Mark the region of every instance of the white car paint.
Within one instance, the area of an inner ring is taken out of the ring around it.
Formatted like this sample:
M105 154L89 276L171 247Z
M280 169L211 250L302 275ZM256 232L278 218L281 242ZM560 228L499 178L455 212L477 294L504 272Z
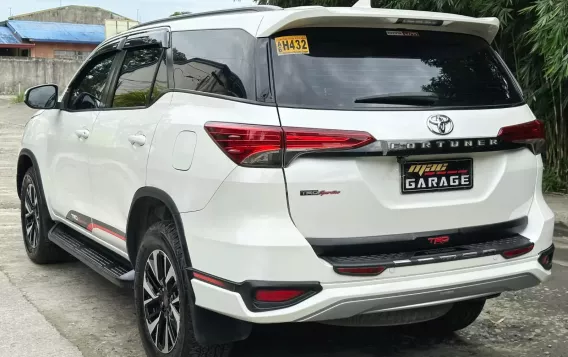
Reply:
M304 110L260 105L191 93L171 92L147 109L91 111L76 113L49 109L39 114L27 125L21 146L32 151L37 158L49 209L54 220L62 222L118 254L127 257L126 244L103 230L90 232L65 218L69 210L79 211L125 232L127 224L128 211L135 192L142 187L154 187L168 193L181 214L193 268L233 282L252 280L277 281L316 281L322 283L322 292L294 306L267 312L250 312L238 294L192 279L197 305L237 318L260 323L302 321L334 305L333 319L365 312L369 305L356 302L378 298L389 293L404 294L429 286L450 287L459 282L475 282L518 274L531 274L543 282L551 275L536 262L537 254L552 245L553 215L542 198L542 160L527 149L467 155L474 158L474 171L491 173L475 176L475 187L469 191L404 196L400 194L399 167L394 157L331 159L299 158L286 168L251 168L238 166L222 152L205 131L204 124L211 121L259 125L356 130L369 132L378 140L424 140L436 138L426 127L425 120L431 114L446 114L455 121L455 129L449 138L495 137L500 127L532 121L534 117L527 106L504 109L400 112L363 112ZM446 229L502 222L527 215L529 223L521 234L535 243L534 250L522 258L508 261L498 256L392 269L376 277L355 277L336 274L330 264L317 256L306 238L345 238ZM238 28L258 37L267 36L286 28L327 26L402 27L392 23L394 18L417 18L443 20L443 26L434 28L407 24L404 28L470 33L491 41L499 28L496 19L477 19L454 15L407 11L308 7L268 12L232 13L175 20L167 23L171 31L202 29ZM341 191L339 195L320 197L300 197L298 191L311 189ZM192 133L190 146L179 148L175 141L181 133ZM160 23L140 27L110 40L165 25ZM131 135L145 135L145 143L128 141ZM353 300L346 309L334 307L345 299ZM89 138L78 138L76 130L89 130ZM443 158L461 157L465 155L451 154Z

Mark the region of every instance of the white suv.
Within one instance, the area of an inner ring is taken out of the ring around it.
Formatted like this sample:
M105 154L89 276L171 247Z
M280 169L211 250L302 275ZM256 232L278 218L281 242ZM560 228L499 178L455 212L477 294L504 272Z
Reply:
M346 326L369 326L423 323L440 331L454 331L468 326L480 314L486 299L507 291L532 287L551 277L553 217L541 194L544 130L524 101L519 86L490 44L500 28L497 18L472 18L448 14L377 9L305 7L288 9L257 7L190 15L150 22L106 41L95 50L59 99L56 85L35 86L26 93L26 104L40 110L25 127L17 175L25 248L35 263L56 262L73 255L118 285L134 287L140 334L148 356L226 356L232 342L247 338L254 324L313 321Z

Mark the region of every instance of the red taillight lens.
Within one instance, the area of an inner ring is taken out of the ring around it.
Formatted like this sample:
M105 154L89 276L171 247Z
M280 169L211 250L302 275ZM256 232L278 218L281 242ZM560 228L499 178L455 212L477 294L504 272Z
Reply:
M374 142L376 138L365 132L340 130L280 127L211 122L205 123L205 128L211 137L224 152L230 158L236 163L243 166L262 167L282 167L283 153L285 158L284 167L295 158L303 153L355 149Z
M528 253L532 251L534 247L534 244L531 244L531 245L527 247L514 249L503 252L502 255L504 258L509 259L521 256Z
M248 166L280 166L281 162L283 133L281 127L247 125L226 123L210 122L205 124L205 128L211 137L229 158L239 165Z
M298 298L306 292L304 290L286 289L284 290L257 290L255 294L255 300L259 302L286 302Z
M336 268L336 272L340 274L349 275L378 275L382 273L386 268L382 266L377 266L373 267L352 267Z
M319 150L324 149L328 150L339 149L353 149L367 145L375 140L371 135L365 132L351 131L317 129L284 127L286 146L286 150Z
M530 122L501 128L497 137L501 140L505 142L521 144L525 144L536 154L540 154L545 149L545 135L544 122L537 120L535 120Z

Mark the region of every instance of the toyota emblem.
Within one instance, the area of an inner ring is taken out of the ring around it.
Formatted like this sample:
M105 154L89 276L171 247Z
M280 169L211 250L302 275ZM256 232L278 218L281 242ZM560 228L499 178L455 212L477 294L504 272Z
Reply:
M445 135L449 134L453 131L454 125L452 120L448 116L442 115L431 115L427 120L427 126L432 133L440 135Z

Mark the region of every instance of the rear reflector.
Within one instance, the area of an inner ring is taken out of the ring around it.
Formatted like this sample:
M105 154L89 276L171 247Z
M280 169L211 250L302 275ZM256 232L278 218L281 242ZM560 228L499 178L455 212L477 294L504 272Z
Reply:
M221 287L225 288L226 286L226 284L222 281L205 275L195 272L194 271L193 275L195 279L202 281Z
M537 120L512 126L504 127L500 129L497 137L504 142L523 144L527 145L533 153L538 154L543 153L545 146L545 135L544 122Z
M299 297L306 292L303 290L257 290L255 294L255 300L259 302L286 302L294 299Z
M365 132L341 130L281 127L212 122L207 122L204 127L210 136L227 156L236 163L242 166L255 167L282 167L284 157L284 167L298 156L305 153L346 150L359 148L375 141L374 137Z
M367 275L365 276L374 275L378 275L382 273L385 269L385 267L381 266L377 266L373 267L347 267L337 268L335 269L337 273L345 275Z
M534 244L530 244L532 245L523 248L519 248L506 251L502 253L502 256L507 259L509 259L521 256L526 254L532 251L534 247Z
M552 265L555 247L553 245L541 253L539 259L538 258L539 263L543 266L543 268L547 270L551 270L552 269Z

